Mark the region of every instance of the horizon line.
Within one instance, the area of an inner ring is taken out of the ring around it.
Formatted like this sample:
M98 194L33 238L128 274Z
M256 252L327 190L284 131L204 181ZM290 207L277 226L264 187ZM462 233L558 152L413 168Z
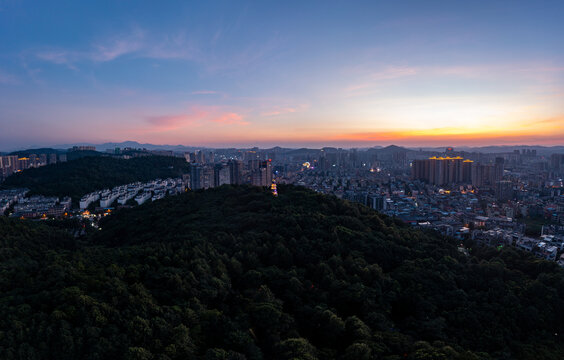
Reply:
M126 141L114 142L110 141L98 143L88 142L80 142L68 144L38 145L16 146L10 148L0 149L0 152L5 153L37 149L67 150L75 146L108 146L112 144L118 145L126 143L135 143L140 146L150 146L176 148L180 147L189 148L218 149L251 149L255 148L262 149L282 148L287 149L320 149L326 148L359 149L384 148L395 146L409 150L426 149L436 149L452 147L456 152L456 148L469 149L478 149L491 147L504 148L524 148L522 147L553 148L564 147L564 145L552 145L526 144L512 145L495 143L486 145L455 145L451 144L437 145L398 145L394 143L385 144L363 145L365 146L336 145L326 144L328 145L317 146L313 144L293 145L284 145L274 144L262 147L258 143L239 146L225 144L220 146L204 145L165 144L143 143L132 140L124 140Z

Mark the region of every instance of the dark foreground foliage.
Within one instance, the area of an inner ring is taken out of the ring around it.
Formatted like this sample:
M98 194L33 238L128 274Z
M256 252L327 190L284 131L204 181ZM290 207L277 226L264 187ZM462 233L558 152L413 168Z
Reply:
M135 158L127 160L98 156L96 157L87 157L75 160L27 170L11 175L1 186L5 188L18 187L27 187L35 194L59 196L70 196L77 201L82 195L94 191L138 181L149 181L157 178L176 177L181 175L190 169L184 158L157 156L151 156Z
M0 358L5 359L363 359L563 359L564 291L563 272L553 263L542 261L514 249L497 250L477 249L467 258L450 240L415 231L376 214L370 209L296 187L281 187L278 199L261 189L245 187L224 187L203 192L190 193L119 212L106 220L99 231L84 243L75 243L57 228L0 219Z

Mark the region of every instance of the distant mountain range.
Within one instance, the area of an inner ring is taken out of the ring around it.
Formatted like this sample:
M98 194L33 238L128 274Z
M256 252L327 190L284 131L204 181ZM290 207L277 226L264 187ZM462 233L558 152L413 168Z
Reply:
M75 146L95 146L97 150L103 152L110 149L119 148L128 148L154 150L171 150L175 152L181 152L192 151L200 149L210 149L212 148L180 145L168 145L170 144L159 145L147 143L141 143L134 141L126 141L122 142L109 142L101 144L85 143L61 144L53 146L49 148L42 148L37 150L66 150ZM496 153L511 152L515 150L536 150L538 155L544 155L554 153L564 153L564 146L519 145L515 146L502 145L501 146L468 147L466 146L454 147L454 151L459 151L489 153ZM404 151L422 151L443 153L447 147L403 147L395 145L390 145L385 147L380 146L357 148L361 151L374 151L380 153L390 153ZM321 150L313 148L284 148L277 146L272 148L262 149L274 152L285 152L289 151L301 153L304 152L315 152ZM338 150L337 148L331 147L323 147L329 152ZM12 149L13 152L30 151L22 149ZM248 146L249 149L254 147Z
M564 153L564 146L551 146L527 145L503 145L499 146L470 147L461 146L459 147L454 147L455 151L477 152L486 153L501 153L512 152L515 150L536 150L538 155L539 154ZM411 148L414 150L418 150L438 152L444 152L447 147L422 147L420 148Z
M101 144L84 143L68 144L56 145L53 147L64 149L72 148L74 146L95 146L98 151L105 151L109 149L114 149L118 147L122 149L125 148L143 149L152 150L162 150L185 151L192 151L195 149L202 149L202 147L193 147L181 145L158 145L146 143L144 144L134 141L125 141L116 143L114 142L109 142Z

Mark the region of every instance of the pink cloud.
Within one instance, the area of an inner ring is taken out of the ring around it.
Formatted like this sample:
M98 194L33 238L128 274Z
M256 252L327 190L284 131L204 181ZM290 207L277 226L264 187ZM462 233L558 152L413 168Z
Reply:
M243 120L243 116L236 113L226 113L219 115L219 116L212 119L211 120L211 121L223 124L234 125L247 125L250 123L248 122Z
M145 121L150 125L149 132L163 132L181 129L190 126L200 126L207 122L212 122L224 125L248 125L250 122L244 121L243 116L234 112L226 112L217 107L193 106L190 113L186 114L169 115L151 116L145 117Z
M275 110L268 112L263 113L260 115L265 116L275 116L290 113L294 113L298 110L294 108L284 108L282 109Z
M206 111L199 109L193 109L193 112L189 114L174 115L154 116L146 117L146 121L151 125L153 131L166 131L175 130L184 127L188 125L193 125L205 119L209 115Z
M355 84L347 86L344 90L346 91L344 92L355 92L359 90L363 90L371 87L375 84L369 83L358 83L360 84Z

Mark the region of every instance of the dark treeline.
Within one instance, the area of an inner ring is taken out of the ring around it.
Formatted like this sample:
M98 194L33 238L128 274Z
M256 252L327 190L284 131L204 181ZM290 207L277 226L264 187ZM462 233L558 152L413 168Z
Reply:
M224 187L168 198L119 212L103 221L101 230L76 243L61 228L0 219L0 352L2 359L281 359L446 359L563 359L564 291L563 271L557 266L514 249L475 248L467 257L452 240L410 229L367 208L297 187L280 186L278 198L261 189L249 187Z
M26 170L9 176L2 184L2 188L19 187L27 187L35 194L61 196L70 196L77 200L83 195L90 192L138 181L146 181L158 178L175 177L189 171L189 167L184 158L157 156L149 156L130 159L126 160L100 156L96 157L86 157L76 160Z

